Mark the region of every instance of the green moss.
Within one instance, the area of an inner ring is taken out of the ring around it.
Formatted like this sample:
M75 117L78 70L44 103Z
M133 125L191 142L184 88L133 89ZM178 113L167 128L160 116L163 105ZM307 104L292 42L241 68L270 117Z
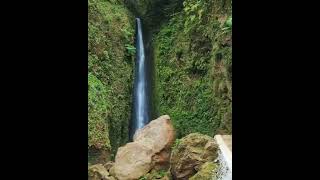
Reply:
M181 142L181 139L176 139L172 147L172 152L176 152L177 151L179 146Z
M139 178L139 180L148 180L161 179L165 177L168 179L172 178L171 177L170 171L162 170L150 170L152 171Z
M218 133L231 133L231 121L232 91L231 87L232 81L231 71L232 67L232 61L231 30L230 26L226 27L226 20L231 17L231 6L228 5L228 1L218 0L185 0L183 10L172 17L169 22L161 27L159 32L155 37L155 46L154 50L157 76L156 83L157 88L160 114L169 114L177 131L178 138L182 137L190 133L198 132L212 136Z
M211 162L207 162L203 164L198 172L188 180L213 180L217 179L215 177L215 171L217 168L218 167L216 163Z
M97 90L97 94L102 89L104 89L104 98L95 97L93 104L104 104L104 106L99 109L89 109L89 117L96 113L96 111L105 111L104 119L105 127L108 127L110 133L105 133L105 130L99 132L100 129L89 129L89 133L92 137L105 135L105 141L109 138L113 154L119 146L127 142L128 138L128 122L130 118L132 75L132 64L134 52L133 44L134 32L133 17L130 12L126 9L122 1L89 0L88 5L88 63L88 70L90 74L100 80L100 89Z
M108 128L108 124L106 123L107 113L107 92L105 88L99 79L98 79L93 75L89 73L88 78L88 113L89 111L88 118L88 146L90 147L94 147L97 149L110 149L110 145Z

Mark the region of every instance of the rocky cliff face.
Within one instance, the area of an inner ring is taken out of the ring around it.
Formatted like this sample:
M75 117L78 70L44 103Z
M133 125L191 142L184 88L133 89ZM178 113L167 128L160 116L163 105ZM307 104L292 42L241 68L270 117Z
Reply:
M88 79L89 95L88 110L88 118L89 134L88 141L89 159L93 162L101 161L103 159L107 160L112 152L116 152L117 148L127 142L128 138L128 129L130 116L131 106L132 64L134 53L133 41L134 33L134 18L124 5L123 1L109 0L111 1L97 0L88 0Z

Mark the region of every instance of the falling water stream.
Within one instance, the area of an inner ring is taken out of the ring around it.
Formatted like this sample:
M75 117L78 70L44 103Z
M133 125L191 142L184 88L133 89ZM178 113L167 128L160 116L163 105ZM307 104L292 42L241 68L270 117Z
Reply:
M135 71L134 75L133 98L133 109L129 135L131 140L133 139L133 136L136 131L137 130L143 127L151 120L152 116L152 104L151 100L152 96L152 86L151 82L152 80L151 65L152 67L151 59L147 55L143 35L143 31L142 24L140 18L136 18L136 52Z

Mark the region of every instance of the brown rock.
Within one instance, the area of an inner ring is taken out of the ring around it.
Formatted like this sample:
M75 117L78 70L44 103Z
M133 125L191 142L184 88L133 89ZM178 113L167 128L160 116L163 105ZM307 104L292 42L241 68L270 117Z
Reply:
M133 139L134 142L140 143L146 146L147 146L155 152L153 153L158 153L162 150L171 147L174 142L175 138L175 132L169 116L168 115L164 115L152 121L147 125L143 128L137 131L134 136Z
M116 176L119 180L132 180L137 179L141 176L147 173L151 168L151 159L153 151L147 147L142 145L143 144L135 143L129 143L124 146L119 148L115 159L114 172Z
M115 166L112 166L109 170L109 174L114 177L116 177L115 170Z
M170 166L170 157L171 153L170 149L165 149L163 150L158 153L157 153L152 157L153 169L157 170L161 170L168 169Z
M103 165L108 171L114 166L114 162L110 161L108 162Z
M161 169L169 167L170 153L170 148L174 142L175 138L175 132L172 124L168 115L164 115L152 121L147 125L143 128L137 131L134 136L133 140L134 142L126 144L125 146L119 148L116 156L114 168L114 172L116 176L119 180L130 180L137 179L142 176L146 174L153 168L157 169Z

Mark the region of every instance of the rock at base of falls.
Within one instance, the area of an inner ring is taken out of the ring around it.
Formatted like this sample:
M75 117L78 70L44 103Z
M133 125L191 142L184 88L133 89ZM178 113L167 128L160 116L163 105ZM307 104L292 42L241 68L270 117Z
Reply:
M153 154L151 149L138 143L129 143L124 146L119 148L116 156L114 169L116 177L120 180L130 180L137 179L141 176L147 173L151 168L151 164L152 156Z
M119 148L115 158L114 171L116 177L120 180L131 180L138 179L142 176L148 173L152 168L160 169L169 165L170 153L170 148L175 140L175 132L169 116L168 115L164 115L152 121L147 125L143 128L137 131L134 136L134 142L128 143L126 145Z
M170 161L171 168L171 172L175 179L180 180L187 180L194 175L200 170L202 165L206 162L213 162L217 158L217 154L218 146L213 138L209 136L197 133L193 133L188 135L181 139L179 144L175 147L172 153Z
M144 127L142 129L136 130L138 131L134 134L133 141L137 143L140 143L150 148L156 153L160 152L163 149L171 147L171 146L174 142L175 138L175 131L172 124L169 116L168 115L164 115L152 121Z

